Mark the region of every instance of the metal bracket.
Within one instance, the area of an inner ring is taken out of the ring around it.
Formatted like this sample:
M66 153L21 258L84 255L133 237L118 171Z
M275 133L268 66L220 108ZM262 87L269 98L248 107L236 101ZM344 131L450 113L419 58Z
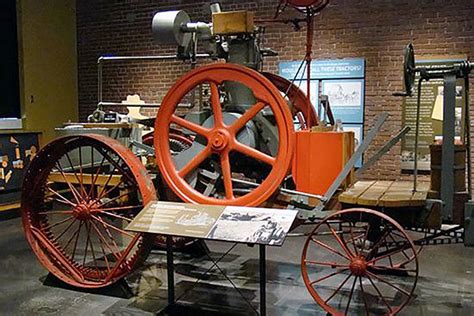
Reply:
M355 174L356 178L359 178L361 174L376 162L395 145L412 129L406 125L401 131L388 142L381 148L369 159L363 164L361 168L358 169Z
M451 220L453 215L454 197L454 172L453 168L454 162L454 157L455 117L456 95L456 74L449 74L444 77L444 100L443 125L442 163L441 186L441 198L444 202L442 213L443 219L447 220Z
M464 244L465 246L474 247L474 202L472 201L468 201L465 205L465 211L464 240Z
M155 151L153 147L143 144L134 140L131 140L130 143L130 145L134 146L144 151L148 154L153 155L155 155Z

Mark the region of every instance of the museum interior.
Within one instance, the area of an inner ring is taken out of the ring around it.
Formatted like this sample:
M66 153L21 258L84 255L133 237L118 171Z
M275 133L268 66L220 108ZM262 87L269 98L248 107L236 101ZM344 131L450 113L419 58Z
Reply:
M218 0L120 0L1 0L0 11L0 315L474 315L474 202L472 196L472 127L470 100L474 100L474 0Z

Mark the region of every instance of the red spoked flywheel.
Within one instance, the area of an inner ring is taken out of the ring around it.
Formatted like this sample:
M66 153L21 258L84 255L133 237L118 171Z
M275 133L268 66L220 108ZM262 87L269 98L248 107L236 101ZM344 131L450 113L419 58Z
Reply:
M294 147L292 116L285 101L280 92L269 80L254 70L241 66L227 63L204 66L191 71L179 79L169 91L163 100L155 124L155 149L157 153L157 163L163 177L172 190L184 201L192 203L230 205L241 205L256 206L267 200L276 190L287 173L290 165ZM272 112L278 132L278 149L275 156L247 144L242 143L238 139L242 130L248 127L251 121L264 110ZM246 193L234 192L233 174L231 158L234 153L238 153L265 165L270 169L268 176L260 182L256 188ZM189 92L203 84L208 85L210 92L209 101L213 119L212 126L206 127L182 118L176 114L177 107L183 100ZM195 133L203 142L202 149L194 155L182 166L177 166L170 152L169 140L170 128L175 125L179 126ZM220 196L209 196L195 188L189 179L189 176L212 156L219 163L220 179L225 192ZM252 92L256 102L237 118L230 123L225 122L223 104L229 96L225 96L225 86L229 81L245 86Z
M24 181L22 196L22 219L27 240L41 263L58 278L71 285L83 288L96 288L106 286L129 274L146 257L154 240L153 236L131 233L124 229L145 205L156 197L155 190L145 168L129 149L115 140L101 135L76 135L56 139L40 150L29 166Z

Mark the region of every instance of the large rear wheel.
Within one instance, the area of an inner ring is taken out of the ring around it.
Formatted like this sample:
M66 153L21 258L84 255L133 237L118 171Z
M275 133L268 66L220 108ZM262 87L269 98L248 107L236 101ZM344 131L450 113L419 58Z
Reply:
M53 141L40 150L30 165L25 177L22 198L22 215L24 228L28 242L41 263L58 278L71 285L83 288L96 288L106 286L126 276L146 257L152 244L153 236L132 233L124 229L145 205L156 198L155 190L145 168L130 150L115 140L99 135L79 135L60 138Z

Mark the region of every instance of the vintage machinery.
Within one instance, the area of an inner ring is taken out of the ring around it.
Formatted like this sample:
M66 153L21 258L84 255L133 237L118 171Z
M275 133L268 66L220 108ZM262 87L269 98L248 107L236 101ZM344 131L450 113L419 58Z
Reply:
M106 286L129 274L146 256L155 239L147 235L133 234L123 229L146 204L156 198L156 191L165 192L160 198L178 198L189 203L254 206L277 205L300 210L299 223L319 221L304 245L301 263L303 279L312 297L328 312L337 316L364 312L368 314L396 314L409 302L416 284L418 271L417 248L403 226L416 226L417 222L397 221L380 209L353 208L330 213L322 212L341 184L348 179L355 163L380 128L387 115L378 120L363 142L334 179L323 195L293 190L298 177L298 165L292 165L296 151L294 124L296 120L304 130L295 132L310 137L314 126L325 127L326 123L320 121L307 95L291 82L275 75L260 72L263 58L276 53L262 46L262 32L254 23L252 14L244 11L222 12L219 3L211 4L213 23L193 22L184 11L159 12L153 17L152 28L157 43L178 45L176 58L197 62L197 58L225 59L225 63L220 62L194 68L175 82L162 101L154 126L153 136L147 135L144 144L136 143L132 145L148 151L153 143L158 170L158 190L154 187L147 170L129 149L115 141L101 135L72 135L57 139L38 152L27 173L23 188L22 213L26 236L37 257L48 270L65 282L78 287L93 288ZM308 23L306 53L300 68L310 72L313 17L330 1L287 1L281 1L276 15L289 5L305 15L293 23ZM410 83L414 69L408 53L405 65L406 82ZM183 104L190 104L184 115L176 110ZM99 91L99 111L106 105ZM350 149L343 148L339 151L350 157ZM276 16L271 22L286 22ZM206 53L198 53L198 47L203 47ZM418 245L426 243L426 236Z

